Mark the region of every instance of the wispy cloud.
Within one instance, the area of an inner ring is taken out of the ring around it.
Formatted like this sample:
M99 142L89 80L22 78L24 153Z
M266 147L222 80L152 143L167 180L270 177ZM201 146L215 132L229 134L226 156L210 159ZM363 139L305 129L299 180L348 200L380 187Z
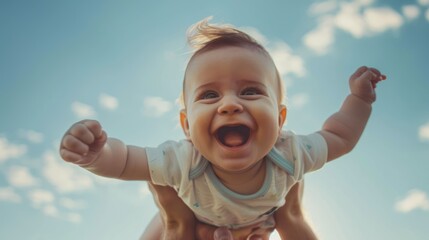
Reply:
M285 77L291 73L297 77L302 77L306 75L306 70L304 65L304 61L302 57L294 53L292 49L286 42L277 40L278 41L271 41L257 29L253 27L244 27L239 28L254 38L267 49L274 61L281 77Z
M29 192L29 198L31 202L32 202L34 206L40 206L46 204L51 204L54 202L55 198L52 192L42 189L35 189L30 191Z
M44 136L42 133L37 132L33 130L20 130L20 135L25 139L31 142L32 143L39 143L43 142Z
M143 102L143 111L144 115L149 116L155 117L159 117L170 111L172 109L173 105L172 103L160 97L146 97Z
M400 28L403 24L403 19L401 15L394 10L389 7L382 7L378 8L370 8L365 10L363 16L369 31L369 32L380 33L384 32L388 30L395 30Z
M59 211L57 207L55 205L55 197L53 193L47 190L43 189L34 189L30 191L29 190L28 196L34 208L39 209L47 216L54 217L58 217L59 215Z
M45 215L53 217L58 217L59 213L59 212L56 206L52 204L48 204L42 207L42 211Z
M317 54L321 55L326 54L335 40L334 35L334 18L330 16L326 16L321 19L317 27L309 32L303 36L303 42L305 46L312 50Z
M66 220L67 220L73 223L80 223L82 219L81 215L77 213L70 213L65 216Z
M327 0L329 1L319 2L313 3L308 10L309 14L315 16L329 13L336 9L338 4L337 3L335 0Z
M0 188L0 201L5 201L9 202L18 203L22 201L21 197L15 192L13 188L9 187L5 187L7 188Z
M99 95L99 104L100 104L102 108L109 110L116 110L119 104L118 99L110 95L103 93Z
M338 29L349 33L356 38L360 38L372 36L391 30L399 29L404 23L402 15L389 7L371 7L374 1L370 0L356 0L349 2L341 2L337 5L334 1L327 1L311 5L309 9L310 14L317 18L317 26L312 30L303 36L303 44L316 53L320 55L326 54L335 41L335 31ZM408 20L416 19L416 7L408 6L403 9L404 14Z
M81 201L77 200L74 200L70 198L61 198L59 202L61 206L62 206L68 209L73 210L80 209L84 208L85 204Z
M274 43L268 49L274 61L281 76L286 76L290 74L293 74L298 77L302 77L305 76L306 72L304 65L304 60L299 56L293 53L292 49L289 45L284 42L278 41Z
M425 192L421 191L422 190L412 189L405 198L399 201L395 204L395 210L399 212L406 213L416 209L420 209L422 210L429 211L429 199Z
M79 118L88 118L95 117L96 115L96 113L94 109L89 105L79 102L75 101L77 102L73 102L71 106L72 112Z
M349 2L347 3L342 3L339 12L335 15L334 20L334 26L353 35L356 38L360 38L364 36L366 31L365 21L361 13L361 5L355 2Z
M43 156L44 163L43 174L48 181L55 187L57 191L63 193L80 191L92 188L93 182L91 178L87 175L83 174L83 170L74 166L63 161L55 154L51 151L46 151Z
M429 0L418 0L417 2L422 6L429 6Z
M7 173L7 178L10 184L15 187L28 187L35 186L39 183L38 182L35 177L32 176L27 167L17 166L11 166Z
M425 17L428 22L429 20L429 9L427 9L425 13Z
M406 5L402 7L402 12L405 18L409 20L413 20L417 18L420 14L420 10L418 6L414 5Z
M418 133L420 140L425 141L429 141L429 122L427 122L427 123L421 126L420 127L418 131Z
M26 145L20 144L15 144L9 143L8 139L0 136L0 163L11 158L17 158L22 156L27 152L27 148Z
M309 95L306 93L300 93L292 95L291 95L288 100L289 106L292 108L296 109L300 109L306 105L308 103L309 99Z

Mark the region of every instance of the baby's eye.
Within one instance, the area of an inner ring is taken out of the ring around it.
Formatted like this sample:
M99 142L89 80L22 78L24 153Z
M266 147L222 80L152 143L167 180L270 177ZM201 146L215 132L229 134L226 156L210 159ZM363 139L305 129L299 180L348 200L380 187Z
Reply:
M252 87L248 87L250 88L245 88L241 93L241 95L257 95L261 94L261 91L259 89Z
M200 99L208 99L217 98L219 96L218 93L217 93L213 91L206 91L208 92L203 92L205 93L201 94Z

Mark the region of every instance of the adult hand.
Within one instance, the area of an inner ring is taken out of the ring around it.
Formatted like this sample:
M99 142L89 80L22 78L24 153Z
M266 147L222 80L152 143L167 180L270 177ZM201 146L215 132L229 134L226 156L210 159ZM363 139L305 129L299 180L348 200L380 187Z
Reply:
M252 227L231 231L226 228L219 228L199 222L195 217L193 213L181 199L177 196L177 192L170 187L167 187L156 185L149 183L150 190L152 191L155 201L160 210L160 212L152 221L149 226L143 234L141 239L157 239L170 240L174 239L221 240L268 240L271 230L258 231L258 235L255 234L251 235L253 231Z
M253 240L269 240L269 237L272 231L271 229L258 229L256 233L254 228L250 227L242 228L238 230L230 230L225 227L217 228L203 223L197 222L196 227L196 234L198 240Z
M276 229L282 239L289 240L316 240L318 239L316 235L309 224L306 220L302 208L302 203L304 187L304 182L302 181L297 183L291 188L286 197L286 201L285 205L278 209L274 212L274 217L276 221Z

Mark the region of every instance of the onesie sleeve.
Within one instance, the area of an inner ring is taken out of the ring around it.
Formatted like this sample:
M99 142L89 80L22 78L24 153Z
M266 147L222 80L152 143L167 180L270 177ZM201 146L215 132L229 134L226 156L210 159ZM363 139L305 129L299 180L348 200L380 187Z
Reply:
M154 184L173 187L177 189L181 182L182 176L186 176L189 171L190 165L192 161L193 149L192 145L189 141L184 140L177 142L173 141L169 141L165 142L157 147L153 148L146 148L146 152L147 156L151 179Z
M292 174L297 181L301 180L304 174L310 172L314 171L322 167L326 163L327 159L327 145L325 140L319 133L315 133L308 135L297 135L291 131L283 131L276 145L277 150L279 150L287 161L291 162L293 166L293 172Z
M303 172L305 173L314 171L319 169L326 163L327 159L327 144L323 136L318 133L314 133L309 135L296 135L297 141L297 149L296 149L301 157L300 161L303 165Z

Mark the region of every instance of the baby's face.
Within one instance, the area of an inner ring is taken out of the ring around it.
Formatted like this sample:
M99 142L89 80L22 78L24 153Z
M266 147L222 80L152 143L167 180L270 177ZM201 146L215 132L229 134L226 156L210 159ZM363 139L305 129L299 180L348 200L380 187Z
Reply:
M268 57L256 50L240 47L232 47L228 46L202 53L194 58L191 62L186 73L185 94L185 102L186 108L181 113L181 123L186 135L193 143L196 148L215 168L230 172L237 172L249 169L262 159L271 149L275 143L286 116L286 108L278 102L278 86L275 68Z

